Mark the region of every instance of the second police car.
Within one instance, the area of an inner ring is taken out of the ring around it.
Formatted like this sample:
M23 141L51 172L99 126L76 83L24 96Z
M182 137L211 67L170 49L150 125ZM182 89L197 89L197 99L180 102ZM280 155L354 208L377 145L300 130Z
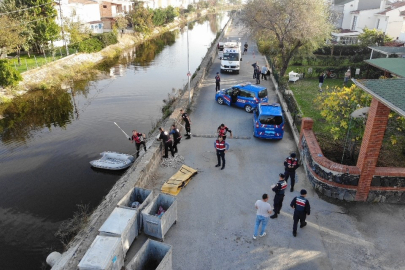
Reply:
M282 139L284 134L284 127L285 123L280 104L276 103L272 104L264 103L260 103L254 111L253 116L254 114L253 125L254 131L253 135L258 138L271 139Z
M234 106L242 108L249 113L253 111L257 106L261 102L268 102L268 96L267 98L268 93L266 88L256 85L252 85L250 82L242 84L236 85L230 88L220 90L216 93L215 98L218 104L222 105L225 104L229 106L233 105Z

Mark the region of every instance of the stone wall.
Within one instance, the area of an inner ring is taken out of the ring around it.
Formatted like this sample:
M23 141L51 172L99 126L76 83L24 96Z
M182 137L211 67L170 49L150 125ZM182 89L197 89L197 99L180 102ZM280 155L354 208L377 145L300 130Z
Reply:
M299 144L300 153L302 158L302 163L309 181L316 190L329 197L347 201L353 201L357 200L361 170L356 166L349 166L336 163L324 157L315 135L312 130L313 120L309 118L304 118L302 122ZM405 203L405 168L388 168L376 167L366 200L368 202Z

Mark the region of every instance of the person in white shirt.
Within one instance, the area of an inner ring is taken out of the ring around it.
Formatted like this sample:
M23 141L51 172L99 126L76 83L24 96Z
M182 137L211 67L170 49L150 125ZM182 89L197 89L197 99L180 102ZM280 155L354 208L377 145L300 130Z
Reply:
M268 194L263 194L262 196L262 200L257 200L255 204L255 208L257 209L257 213L255 227L254 232L253 239L256 239L257 237L260 224L262 224L261 228L261 232L259 236L262 237L266 235L266 234L265 230L269 219L270 214L272 213L272 209L271 205L267 202L268 200Z

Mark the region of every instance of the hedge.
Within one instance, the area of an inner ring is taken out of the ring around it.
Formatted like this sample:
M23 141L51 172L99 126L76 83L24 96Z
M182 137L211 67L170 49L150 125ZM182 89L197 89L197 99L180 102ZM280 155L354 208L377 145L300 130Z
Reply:
M318 55L332 55L332 47L333 49L333 55L336 56L350 56L370 54L371 50L368 48L363 46L357 45L331 45L329 46L325 46L320 48L313 52L313 54Z
M97 52L103 49L103 44L97 37L93 37L88 39L87 39L80 42L77 46L77 50L80 52L88 53Z

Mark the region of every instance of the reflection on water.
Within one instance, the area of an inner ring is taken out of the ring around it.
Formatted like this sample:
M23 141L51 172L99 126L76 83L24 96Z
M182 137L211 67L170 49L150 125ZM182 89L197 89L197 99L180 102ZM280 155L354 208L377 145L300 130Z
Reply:
M39 269L51 250L63 251L62 244L53 236L61 222L71 217L77 209L77 205L88 204L92 208L96 207L124 172L108 172L91 168L88 162L99 158L99 152L112 151L130 154L135 153L135 148L114 124L115 121L128 133L135 129L147 134L155 121L161 117L162 100L174 89L183 88L187 82L187 41L186 28L184 27L164 34L153 40L126 51L119 58L106 61L99 66L102 74L88 80L68 82L65 89L54 89L31 92L15 99L9 104L0 108L0 112L4 117L0 122L0 251L1 269ZM223 27L228 19L226 15L217 16L212 15L191 24L189 28L190 62L191 73L196 70L219 29Z
M66 91L59 89L51 89L53 90L36 91L30 92L25 95L15 98L13 101L3 112L4 119L0 120L0 137L3 142L6 143L11 140L16 141L24 141L31 137L33 132L46 128L50 129L53 127L65 127L73 118L73 106L71 97Z

